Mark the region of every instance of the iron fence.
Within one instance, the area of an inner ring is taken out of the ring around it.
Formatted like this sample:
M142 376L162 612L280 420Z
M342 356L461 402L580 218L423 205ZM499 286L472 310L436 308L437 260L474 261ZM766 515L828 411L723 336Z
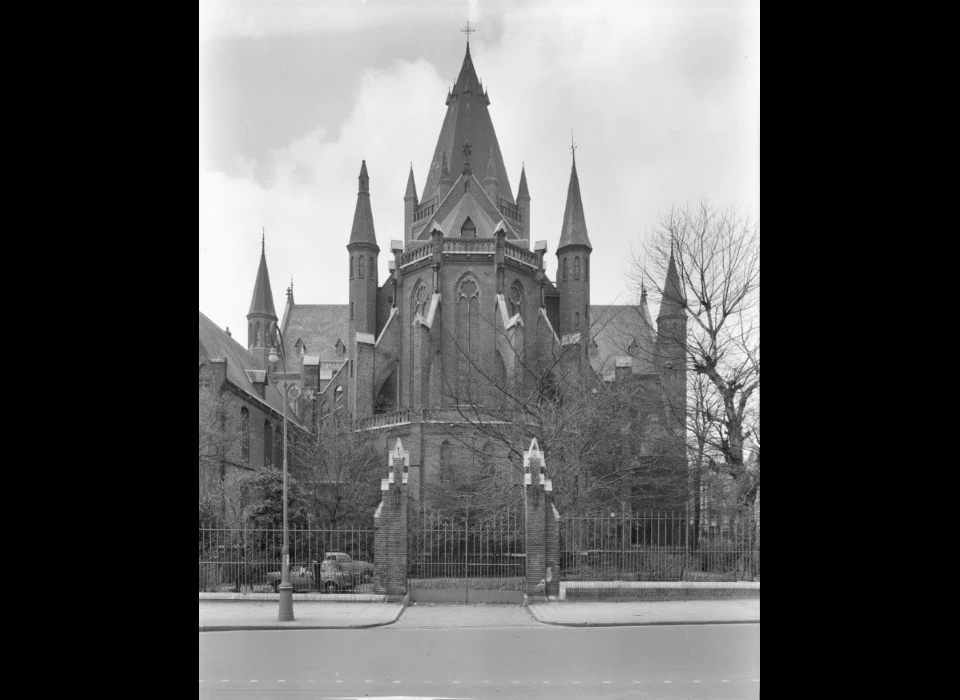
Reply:
M608 516L568 518L562 522L560 534L561 578L568 581L752 581L760 574L759 521L751 512L715 514L695 520L690 513L649 512L645 513L612 513Z
M409 521L408 575L415 587L460 587L500 589L506 587L521 588L525 571L523 512L518 508L510 508L491 515L463 509L444 511L418 509L413 512Z
M335 529L293 529L289 530L290 576L295 592L323 591L332 592L372 592L374 552L374 530L359 528ZM199 528L199 592L274 592L280 580L283 538L283 529L231 529ZM325 558L327 554L347 555Z

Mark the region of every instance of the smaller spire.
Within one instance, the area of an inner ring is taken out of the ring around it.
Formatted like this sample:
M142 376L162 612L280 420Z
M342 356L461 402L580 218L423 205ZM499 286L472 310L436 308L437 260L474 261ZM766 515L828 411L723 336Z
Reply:
M359 243L366 243L377 247L373 218L370 202L369 181L365 160L362 163L360 174L358 178L360 187L351 231L350 244Z
M558 252L564 247L570 245L582 245L592 250L587 231L575 159L573 159L570 178ZM576 146L572 141L571 152L575 150Z
M262 246L261 257L256 278L254 290L248 315L260 314L270 316L276 319L276 313L274 305L265 255L265 232L262 239Z
M293 282L293 278L291 275L290 284L286 292L287 299L287 303L291 305L295 304L294 303Z
M658 315L658 319L668 315L684 314L684 304L678 272L676 267L672 240L671 243L671 250L666 278L663 288L663 295Z
M404 199L410 199L417 200L417 196L413 170L411 161L406 190Z
M518 188L517 200L525 197L529 199L530 197L528 189L526 177L525 172L525 164L522 164L521 176Z

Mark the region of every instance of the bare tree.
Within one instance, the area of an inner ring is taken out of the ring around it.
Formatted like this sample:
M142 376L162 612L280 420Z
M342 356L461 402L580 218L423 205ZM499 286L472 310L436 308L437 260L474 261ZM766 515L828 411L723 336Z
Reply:
M443 445L438 446L441 453L441 476L425 486L425 492L435 503L474 498L470 503L488 503L491 507L518 497L515 487L522 483L523 453L535 437L544 451L558 506L568 515L615 507L619 509L637 507L643 495L660 504L686 502L688 485L686 470L678 475L676 464L665 456L670 437L643 424L655 419L662 400L659 387L638 381L606 382L592 370L587 359L590 336L567 344L551 343L548 351L528 355L506 342L499 346L512 348L513 376L504 377L465 351L450 332L445 339L454 345L472 374L470 381L456 383L444 374L442 381L444 402L462 427L443 437L458 468L445 475ZM499 464L507 465L507 473L495 474L488 469L476 470L491 449ZM505 337L503 329L490 318L480 319L495 330L494 336Z
M683 346L688 370L695 375L689 391L687 413L694 418L690 428L695 466L708 465L734 479L739 507L753 506L760 486L759 442L759 397L760 375L759 293L760 285L759 224L734 207L718 208L705 202L694 208L674 207L665 215L633 259L630 276L637 288L653 289L661 299L667 294L675 295L688 320L685 335L669 339ZM677 289L664 289L671 263L676 268ZM755 459L750 459L749 445L753 442Z
M297 474L312 519L334 527L346 525L368 525L370 516L375 510L380 499L379 480L385 456L377 451L377 443L369 433L353 431L350 423L338 412L320 419L315 434L301 436L292 449L298 465Z

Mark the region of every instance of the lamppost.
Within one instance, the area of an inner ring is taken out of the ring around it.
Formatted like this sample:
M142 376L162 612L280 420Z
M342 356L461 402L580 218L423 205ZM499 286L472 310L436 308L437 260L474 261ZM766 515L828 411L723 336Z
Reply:
M290 582L289 567L288 493L287 431L287 414L288 384L286 375L283 339L277 326L275 331L279 337L279 355L276 347L271 347L269 354L269 362L274 363L281 360L284 378L283 383L283 535L281 577L281 582L278 588L279 594L279 621L294 621L292 592L293 588Z

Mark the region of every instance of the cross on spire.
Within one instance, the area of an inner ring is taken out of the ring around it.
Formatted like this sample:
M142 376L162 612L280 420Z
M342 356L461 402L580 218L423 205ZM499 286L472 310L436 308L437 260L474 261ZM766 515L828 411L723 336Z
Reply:
M262 253L265 253L265 227L263 227L262 230Z
M578 146L574 141L573 135L573 131L571 128L571 145L570 149L573 157L575 161L575 151Z
M469 48L469 37L471 33L475 33L476 31L475 29L471 29L469 20L468 20L464 29L460 29L461 33L465 33L467 38L467 45Z

